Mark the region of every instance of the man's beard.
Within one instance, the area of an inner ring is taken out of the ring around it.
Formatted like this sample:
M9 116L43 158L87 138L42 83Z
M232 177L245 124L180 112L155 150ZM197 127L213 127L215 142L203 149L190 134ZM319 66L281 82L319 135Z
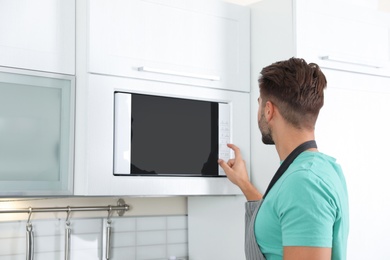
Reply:
M262 135L262 142L267 145L273 145L275 144L273 139L271 130L268 125L265 118L264 113L263 112L261 115L260 121L259 119L258 124L261 133Z

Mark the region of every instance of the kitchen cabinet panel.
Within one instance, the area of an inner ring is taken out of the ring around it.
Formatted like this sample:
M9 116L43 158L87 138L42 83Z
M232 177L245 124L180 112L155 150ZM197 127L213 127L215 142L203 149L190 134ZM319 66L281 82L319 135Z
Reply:
M202 1L134 0L130 1L118 0L112 1L96 0L89 3L90 10L89 15L89 72L170 82L191 85L249 92L250 87L249 82L249 8L217 1Z
M323 67L376 75L390 76L390 40L389 36L390 28L390 18L388 14L380 12L374 9L348 3L336 1L312 1L302 0L296 2L296 8L295 12L296 22L296 46L297 56L305 57L309 60L318 64Z
M202 177L126 176L114 176L115 135L115 92L143 94L230 104L230 122L235 121L230 131L230 139L239 145L244 154L249 152L249 81L249 8L216 1L168 0L115 0L111 1L97 0L92 1L80 0L77 4L77 94L75 161L75 195L104 196L120 195L139 196L204 195L216 195L239 194L240 190L225 177ZM206 78L210 76L220 76L219 80ZM150 69L159 71L157 72L146 71Z
M320 113L316 128L316 139L321 151L335 157L343 169L347 183L350 203L350 232L348 242L348 259L386 259L390 258L390 254L386 247L390 241L388 234L390 230L390 211L388 185L389 170L387 165L388 159L388 148L390 144L390 123L388 119L390 92L390 79L362 74L336 71L332 70L325 70L328 82L328 88L325 93L325 104Z
M263 59L263 64L268 64L279 59L286 59L293 56L304 58L308 61L318 63L321 67L390 77L390 14L349 2L342 1L304 0L279 0L271 1L265 0L251 6L252 13L251 18L252 33L252 58L257 51ZM253 46L253 41L257 42Z
M74 98L74 79L70 76L61 76L44 73L35 73L12 69L1 69L0 74L0 196L67 195L72 194L73 186L73 140Z
M33 1L23 0L19 1L7 0L0 0L0 66L16 68L75 75L75 0L59 1L45 0Z

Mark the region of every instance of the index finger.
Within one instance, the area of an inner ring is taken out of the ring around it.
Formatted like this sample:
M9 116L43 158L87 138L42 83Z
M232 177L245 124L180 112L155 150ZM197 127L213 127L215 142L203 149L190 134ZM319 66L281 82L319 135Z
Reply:
M233 150L235 155L235 158L241 159L241 152L239 147L233 144L227 144L227 146Z
M218 163L220 166L224 171L226 174L228 171L228 174L231 170L231 168L224 160L220 159L219 158Z

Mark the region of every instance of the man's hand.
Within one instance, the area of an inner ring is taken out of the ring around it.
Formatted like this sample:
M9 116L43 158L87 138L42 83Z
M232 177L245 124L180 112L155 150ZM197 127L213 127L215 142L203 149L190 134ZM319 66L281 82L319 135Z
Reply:
M219 165L223 168L229 180L240 188L246 197L248 201L259 200L263 197L256 188L251 184L247 171L245 162L241 155L240 149L236 146L232 144L226 145L233 150L235 155L235 159L230 159L226 162L220 158L218 161Z

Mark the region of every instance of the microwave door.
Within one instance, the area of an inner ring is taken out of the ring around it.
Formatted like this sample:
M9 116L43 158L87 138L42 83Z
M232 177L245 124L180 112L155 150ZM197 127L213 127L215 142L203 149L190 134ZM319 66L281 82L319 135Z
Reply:
M114 98L115 107L114 128L114 174L123 175L129 175L131 171L131 138L132 134L131 123L132 94L115 93Z
M141 94L120 92L115 92L114 155L114 175L149 176L157 175L164 176L205 176L214 177L224 175L223 170L219 168L217 161L218 157L228 161L231 150L225 145L230 142L230 105L225 103Z

